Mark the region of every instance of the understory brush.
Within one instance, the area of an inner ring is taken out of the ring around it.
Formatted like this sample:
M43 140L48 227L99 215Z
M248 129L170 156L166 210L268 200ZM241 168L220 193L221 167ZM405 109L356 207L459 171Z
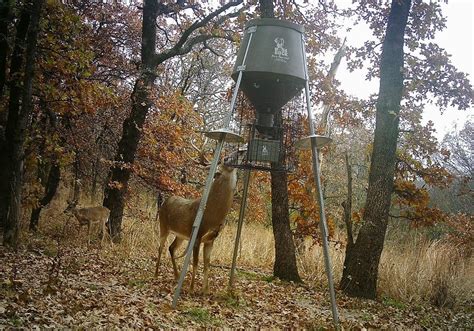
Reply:
M472 257L465 254L459 246L442 239L430 240L424 235L401 234L395 240L387 238L379 266L378 295L381 300L389 302L427 303L440 307L452 308L459 305L472 305L474 284L474 270ZM102 245L101 254L116 259L131 259L152 260L154 264L158 249L159 227L152 213L141 213L124 217L122 240L120 244L113 244L107 241ZM274 256L274 241L271 227L247 222L244 226L238 251L237 268L272 272ZM300 273L305 283L319 287L327 287L322 246L307 239L298 245L297 258ZM62 245L87 245L86 230L78 236L78 229L73 219L66 222L64 215L54 217L46 212L49 218L41 223L39 235L55 237L57 242L61 241ZM236 229L236 222L231 222L224 227L215 242L211 258L211 265L230 268L234 248ZM332 243L330 250L334 278L336 285L341 278L345 251L341 245ZM27 235L24 228L23 238L30 246L35 236ZM93 245L101 245L96 232ZM163 263L170 263L169 254L163 257ZM151 266L149 272L151 278L153 269ZM184 250L184 244L178 255Z

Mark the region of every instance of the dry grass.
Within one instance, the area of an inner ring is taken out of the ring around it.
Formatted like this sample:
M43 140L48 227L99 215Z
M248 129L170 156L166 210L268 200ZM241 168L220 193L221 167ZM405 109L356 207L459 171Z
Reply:
M449 243L440 241L431 241L421 238L416 238L412 241L408 241L403 245L386 245L382 256L379 286L383 294L393 298L416 302L427 301L439 306L453 306L457 304L465 304L473 299L474 282L472 276L474 272L472 258L463 258L462 253L454 246Z
M407 240L387 241L382 255L379 276L379 296L406 302L429 302L438 306L450 306L472 304L474 284L473 278L474 270L472 258L463 258L461 253L455 246L439 241L429 241L420 236L412 236ZM104 243L102 253L120 259L136 258L145 259L153 259L157 256L158 240L158 225L152 216L155 213L147 211L126 216L123 225L123 239L120 245ZM272 269L274 256L274 245L272 229L261 225L245 223L238 258L238 267L253 269L263 269L270 273ZM64 215L54 210L63 210L56 206L46 211L42 217L40 230L46 237L60 234L62 244L87 245L86 230L79 235L74 221L67 222ZM301 275L307 283L318 286L326 286L327 282L321 246L312 244L310 240L306 240L298 249L298 262ZM212 258L212 264L230 266L232 259L236 229L236 225L233 223L226 226L215 242ZM341 276L344 257L344 249L331 246L334 279L337 283ZM167 255L163 263L170 263Z
M247 268L270 269L272 268L274 257L274 242L271 228L265 228L264 226L256 224L246 224L243 226L240 244L238 250L238 257L237 264ZM232 224L225 227L214 244L213 259L216 263L231 265L237 228L236 224Z
M420 236L406 241L402 245L388 240L381 259L379 281L380 297L386 297L405 302L428 302L441 306L451 306L459 304L464 304L473 298L474 283L472 278L473 270L472 259L463 258L457 248L439 241L429 241ZM274 242L271 228L256 224L244 224L241 243L239 250L237 266L247 268L272 270L274 255ZM157 224L150 220L143 222L129 220L125 222L123 244L115 247L114 255L118 253L126 256L142 256L155 257L158 245L158 229ZM309 239L298 248L298 257L299 269L306 282L323 286L327 284L322 248L318 245L313 245ZM212 258L212 264L231 266L236 229L236 224L229 224L222 231L215 243ZM341 276L344 257L344 249L331 247L331 257L334 277L337 283ZM165 263L169 263L169 259L165 257Z
M327 278L325 269L323 248L319 245L314 245L311 239L306 239L303 246L300 247L298 256L299 268L302 272L304 277L314 283L327 285ZM330 256L332 267L332 273L336 284L342 275L342 269L344 258L344 252L341 248L337 248L332 245L330 247Z

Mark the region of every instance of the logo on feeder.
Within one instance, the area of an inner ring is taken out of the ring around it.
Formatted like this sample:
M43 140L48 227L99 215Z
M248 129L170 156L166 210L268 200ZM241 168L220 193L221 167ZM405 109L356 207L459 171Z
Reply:
M275 44L276 42L276 46L274 49L274 53L272 57L274 60L286 63L289 60L288 51L284 46L285 41L282 37L278 37L274 39Z
M269 154L268 150L267 149L266 145L263 145L262 150L262 156L268 156Z

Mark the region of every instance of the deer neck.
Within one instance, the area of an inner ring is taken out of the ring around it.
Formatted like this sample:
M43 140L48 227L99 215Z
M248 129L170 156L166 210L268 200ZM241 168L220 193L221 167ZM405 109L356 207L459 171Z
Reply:
M211 206L212 212L207 213L207 208L206 206L206 211L205 216L208 222L219 223L215 225L220 225L224 223L224 219L232 204L234 190L236 185L237 175L235 170L228 173L224 174L217 178L212 185L208 200L207 205L208 206Z

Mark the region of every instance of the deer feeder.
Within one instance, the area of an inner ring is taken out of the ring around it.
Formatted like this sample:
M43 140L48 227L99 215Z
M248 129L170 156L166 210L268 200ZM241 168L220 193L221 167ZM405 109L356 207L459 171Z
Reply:
M208 137L218 140L213 162L207 180L206 185L193 228L185 259L173 300L173 306L175 307L183 283L204 211L211 184L224 141L235 142L241 141L241 137L229 130L229 126L234 110L239 89L243 92L255 109L255 120L250 125L246 159L239 166L245 169L244 185L230 277L230 287L232 287L237 255L245 208L250 174L250 169L275 170L283 159L284 151L281 108L304 89L307 109L310 135L296 144L300 148L311 148L312 154L313 172L319 193L318 198L320 206L320 224L323 242L323 247L334 321L337 326L338 320L327 237L327 229L319 174L318 149L330 141L327 137L315 135L315 133L310 101L306 56L304 42L304 28L300 25L291 22L269 18L250 20L245 27L245 31L232 74L235 85L230 105L230 110L224 121L225 128L205 133ZM271 163L271 167L264 168L260 163Z
M244 160L244 167L266 169L261 166L255 166L255 163L266 163L281 164L283 157L283 133L280 120L277 115L281 108L304 88L306 79L305 64L302 45L304 29L301 25L286 21L268 18L250 20L245 27L245 32L233 71L232 77L236 82L241 75L240 88L254 107L256 111L255 122L250 126L246 160Z
M244 92L257 111L257 123L264 126L272 126L272 115L302 90L305 85L305 68L302 50L302 35L305 29L301 26L290 22L274 19L264 18L249 21L245 27L245 32L233 71L232 78L236 80L240 71L244 72L240 88ZM247 63L241 65L248 44Z

